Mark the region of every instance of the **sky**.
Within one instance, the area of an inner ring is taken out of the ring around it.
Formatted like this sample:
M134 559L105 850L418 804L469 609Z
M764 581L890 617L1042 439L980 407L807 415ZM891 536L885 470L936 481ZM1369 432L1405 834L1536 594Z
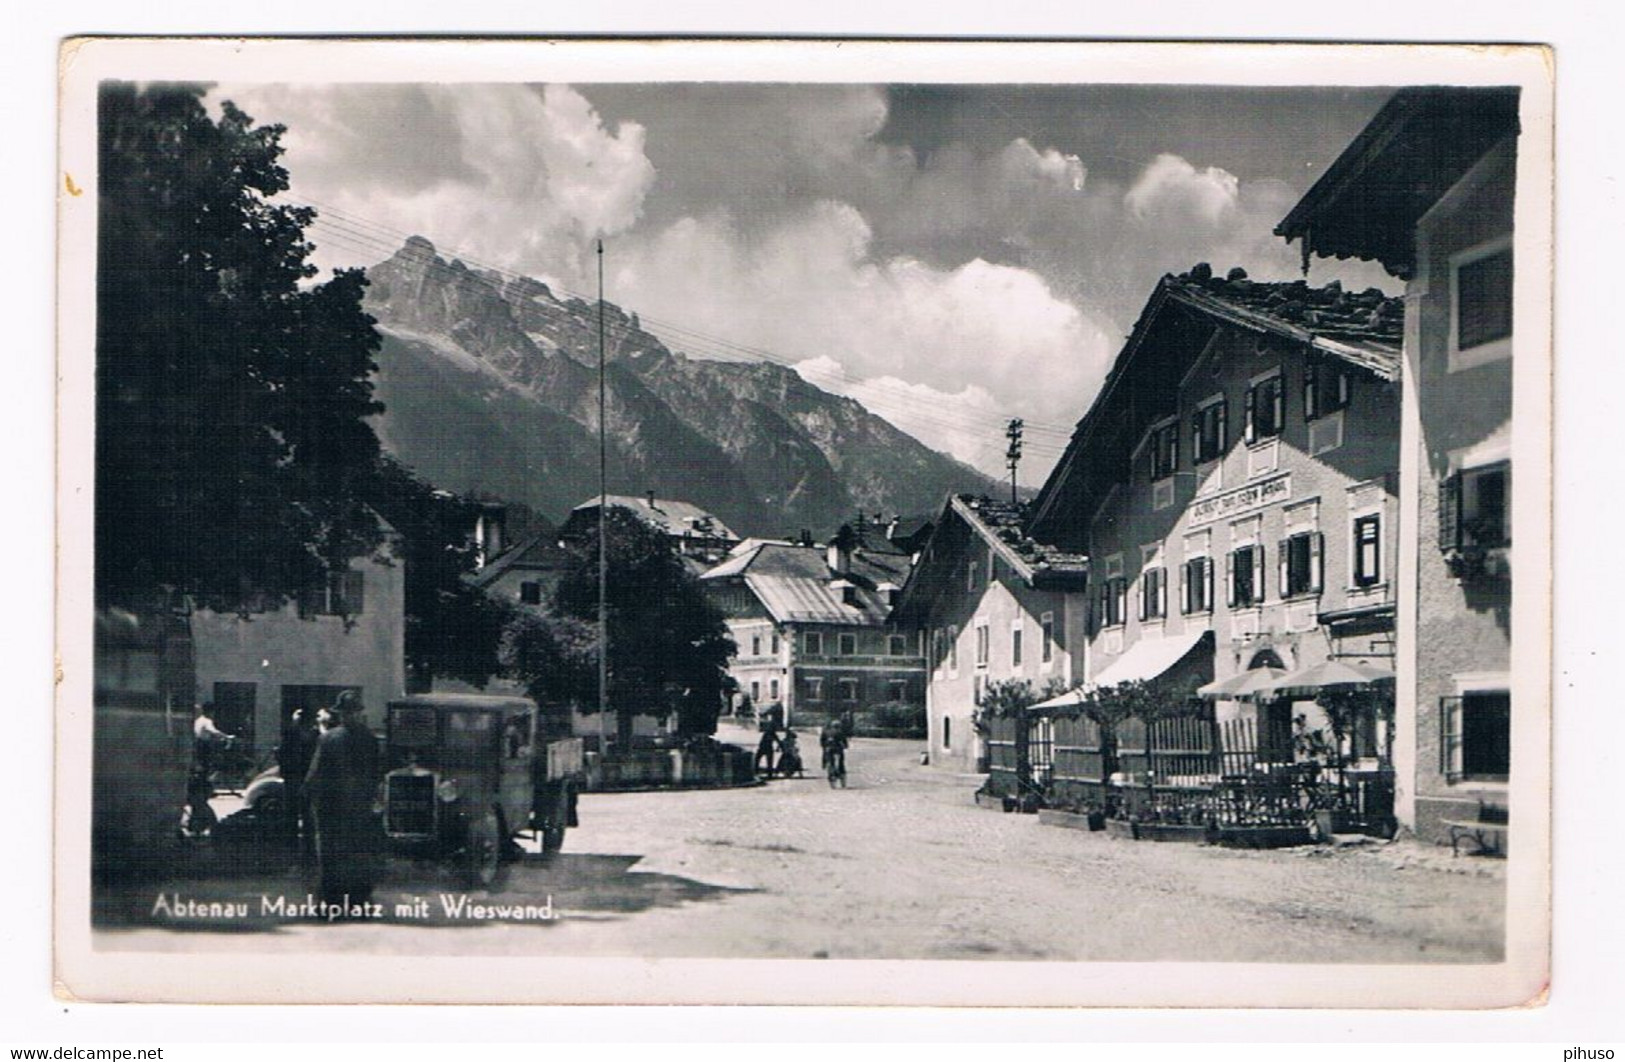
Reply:
M1089 404L1159 277L1207 261L1220 273L1239 265L1257 280L1298 278L1301 257L1271 230L1392 93L1386 89L1045 85L583 84L217 85L210 99L231 99L260 123L282 123L292 197L318 206L316 263L326 268L379 262L411 235L424 235L448 258L544 280L561 292L596 294L595 240L605 240L605 294L677 350L696 357L766 358L790 365L818 386L853 397L921 440L997 476L1004 474L1006 420L1026 422L1021 482L1041 484ZM1309 281L1402 290L1374 264L1316 260Z

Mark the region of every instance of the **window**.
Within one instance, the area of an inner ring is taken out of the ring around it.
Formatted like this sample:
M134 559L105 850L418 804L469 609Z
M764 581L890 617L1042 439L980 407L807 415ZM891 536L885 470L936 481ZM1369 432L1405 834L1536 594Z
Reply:
M1021 667L1023 658L1022 647L1023 630L1018 620L1011 630L1011 661L1012 667Z
M944 716L942 720L941 737L941 747L945 750L951 750L952 746L951 739L951 717Z
M1507 690L1480 690L1465 692L1459 696L1440 698L1441 736L1441 770L1449 781L1505 781L1509 778L1510 756L1510 696Z
M908 699L908 684L906 680L892 680L888 682L889 696L889 700L896 702L906 702Z
M1323 548L1323 536L1317 532L1303 532L1281 540L1278 547L1279 593L1284 598L1320 592L1322 588Z
M950 671L957 671L957 641L959 630L956 625L948 627L948 662Z
M1221 398L1198 409L1192 416L1192 460L1194 464L1201 464L1221 458L1228 444L1227 435L1227 402Z
M771 647L770 651L773 656L779 656L781 649L781 644L779 632L774 631L771 636Z
M1181 567L1181 611L1183 615L1211 612L1213 607L1213 566L1211 558L1206 555L1187 559Z
M838 638L838 655L845 656L855 655L857 651L857 639L855 633L839 633Z
M806 677L804 681L805 699L814 702L823 701L823 677Z
M1487 251L1470 251L1454 263L1453 288L1453 321L1456 339L1454 348L1463 351L1511 337L1513 321L1513 254L1511 245L1498 242Z
M975 625L975 662L978 667L987 667L989 660L989 630L985 622Z
M525 581L520 584L520 597L521 603L531 605L540 605L542 600L542 588L540 583L535 581Z
M1382 580L1381 555L1381 518L1378 513L1357 517L1353 523L1353 548L1352 581L1355 587L1367 587L1379 584Z
M979 564L975 561L969 561L967 568L967 579L966 586L967 592L973 592L977 589L977 585Z
M1471 548L1487 549L1510 546L1510 463L1503 463L1463 470L1445 480L1441 487L1439 501L1439 545L1442 550L1450 551Z
M908 655L908 641L906 635L896 634L888 635L888 654L892 656L904 656Z
M1054 620L1053 613L1042 613L1040 620L1041 632L1041 662L1046 664L1052 662L1054 645Z
M1264 598L1263 574L1264 570L1264 551L1262 546L1250 545L1233 550L1228 556L1227 574L1228 588L1227 600L1230 608L1249 607L1261 604Z
M823 655L823 648L822 633L817 631L808 631L803 634L803 646L806 655L817 656Z
M1121 576L1109 578L1103 581L1097 600L1097 610L1102 628L1122 625L1126 620L1126 579Z
M770 692L769 696L772 701L777 702L780 698L780 680L776 679L771 679L769 687Z
M753 704L758 704L760 701L760 681L752 681L750 684L750 698Z
M1162 619L1166 614L1166 587L1165 568L1157 566L1143 570L1141 575L1140 584L1139 619L1143 621Z
M362 572L350 570L328 572L323 583L317 586L308 588L301 594L300 610L303 615L330 615L353 616L363 613L364 597L364 577Z
M1282 376L1277 373L1252 384L1246 395L1245 418L1245 441L1250 444L1277 436L1282 430L1285 418L1284 401L1285 394Z
M1154 481L1164 479L1174 474L1178 467L1179 439L1179 430L1177 421L1173 421L1152 430L1150 437L1152 456L1152 473L1151 477Z
M1312 358L1306 363L1303 392L1304 420L1311 421L1346 408L1351 400L1352 380L1347 364L1330 358Z
M858 698L859 682L855 679L839 679L840 699L846 702L856 702Z
M751 636L751 655L756 656L761 655L761 637L758 633Z

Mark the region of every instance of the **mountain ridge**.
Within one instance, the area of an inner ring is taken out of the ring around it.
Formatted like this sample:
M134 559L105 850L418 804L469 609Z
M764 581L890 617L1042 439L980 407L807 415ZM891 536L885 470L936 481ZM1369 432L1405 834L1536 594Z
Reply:
M387 408L376 424L384 446L442 488L523 502L555 520L597 491L598 306L577 298L559 298L544 282L526 277L508 278L441 257L429 241L414 235L391 257L369 269L366 305L385 340L378 356L377 395ZM853 399L824 391L781 364L704 361L673 350L622 308L605 302L607 478L611 492L683 498L715 513L742 535L791 535L802 529L826 532L857 513L933 514L948 493L997 489L992 479L909 436Z

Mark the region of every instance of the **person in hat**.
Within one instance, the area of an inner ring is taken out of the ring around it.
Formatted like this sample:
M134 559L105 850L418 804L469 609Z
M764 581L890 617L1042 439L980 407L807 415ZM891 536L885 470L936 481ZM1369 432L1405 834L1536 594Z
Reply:
M379 751L377 739L363 718L363 705L352 691L343 691L328 712L330 723L318 740L305 781L306 803L314 823L316 868L321 899L333 903L359 904L370 899L378 871L380 852L372 807L379 778Z

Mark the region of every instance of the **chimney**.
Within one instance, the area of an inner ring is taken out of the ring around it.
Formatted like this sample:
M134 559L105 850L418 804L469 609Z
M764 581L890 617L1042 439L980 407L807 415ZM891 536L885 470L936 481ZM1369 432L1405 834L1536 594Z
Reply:
M652 510L656 508L656 495L654 490L646 490L645 497L647 507Z
M895 541L898 528L900 524L900 516L893 516L887 526L886 535L887 541Z
M827 545L827 565L833 571L841 575L846 575L850 567L850 552L840 539L834 539Z

